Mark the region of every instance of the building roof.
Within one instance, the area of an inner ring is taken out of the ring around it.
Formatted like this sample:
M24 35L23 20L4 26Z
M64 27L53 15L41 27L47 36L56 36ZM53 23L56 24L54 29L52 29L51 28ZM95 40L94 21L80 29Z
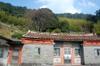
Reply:
M28 31L24 36L23 34L23 38L27 38L38 39L48 39L57 40L61 41L59 40L64 41L78 41L91 40L100 40L100 36L99 38L98 36L91 33L92 34L74 34L68 33L70 34L66 33L47 33L43 32L45 33L41 32L43 33L37 32Z
M20 40L12 39L1 36L0 37L0 46L18 46L22 45L21 41Z
M8 46L10 45L6 42L10 41L10 40L2 36L0 36L0 46Z

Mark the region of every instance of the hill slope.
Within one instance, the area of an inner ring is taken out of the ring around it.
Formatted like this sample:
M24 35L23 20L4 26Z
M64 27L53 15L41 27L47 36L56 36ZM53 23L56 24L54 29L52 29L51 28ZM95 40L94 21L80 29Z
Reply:
M18 36L18 37L25 32L29 30L41 32L63 32L67 33L74 32L78 33L81 32L86 32L90 33L91 32L95 32L100 34L100 20L98 19L100 16L100 11L98 11L97 15L81 14L71 14L69 13L65 14L67 13L61 14L54 14L51 10L47 8L37 9L27 9L26 7L14 6L8 3L6 3L0 2L0 34L1 34L8 37L14 36L14 37Z
M77 18L78 19L74 18L61 17L57 17L60 19L58 20L62 22L63 21L64 21L68 23L69 25L69 31L72 32L89 32L87 33L91 32L91 28L92 30L91 25L92 23L88 21L85 19L79 19Z
M24 33L22 31L17 28L18 27L13 26L0 22L0 35L5 36L3 37L11 38L12 35L17 32L22 33Z

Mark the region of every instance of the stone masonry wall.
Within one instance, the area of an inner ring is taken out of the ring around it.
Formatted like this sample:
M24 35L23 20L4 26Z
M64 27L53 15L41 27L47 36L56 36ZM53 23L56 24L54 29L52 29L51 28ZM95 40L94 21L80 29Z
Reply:
M22 63L25 64L34 64L38 66L53 66L53 46L51 45L45 45L37 44L31 45L33 44L28 44L23 46L22 55ZM35 49L36 47L40 48L40 55L35 55Z
M84 56L85 64L100 64L100 56L96 56L95 49L100 49L100 46L84 46Z

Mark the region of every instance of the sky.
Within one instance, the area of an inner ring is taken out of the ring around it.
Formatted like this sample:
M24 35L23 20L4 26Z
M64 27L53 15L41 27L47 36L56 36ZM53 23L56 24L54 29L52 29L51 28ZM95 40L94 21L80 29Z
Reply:
M91 14L95 14L95 11L99 9L100 9L100 0L0 0L0 2L10 3L15 6L20 6L24 7L24 6L31 9L47 8L51 9L54 13L73 13L71 14L78 13Z

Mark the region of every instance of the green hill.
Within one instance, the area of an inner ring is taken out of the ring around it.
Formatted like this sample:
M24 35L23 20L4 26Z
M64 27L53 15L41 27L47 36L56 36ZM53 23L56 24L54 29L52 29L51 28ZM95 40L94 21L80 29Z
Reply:
M14 6L8 3L6 3L0 2L0 34L7 37L15 37L19 38L21 37L23 33L27 32L29 30L41 32L56 32L56 33L60 32L71 33L69 32L82 33L86 33L97 32L95 33L100 34L100 10L98 10L96 11L96 15L86 14L69 14L71 13L65 14L67 13L61 14L54 14L51 10L47 8L37 9L27 9L26 7Z
M86 19L90 14L77 13L73 14L69 13L59 13L61 14L56 14L57 16L62 17L70 18L79 19Z
M13 26L0 22L0 35L5 36L3 37L11 38L11 35L12 37L15 33L19 33L22 34L23 32L17 28L18 27Z
M21 30L26 30L24 31L31 30L37 31L44 32L50 29L52 30L58 27L58 22L59 22L57 18L53 12L49 9L48 8L36 9L38 10L34 9L35 10L25 8L25 7L14 6L10 4L6 3L0 2L0 21L6 24L13 25L17 27Z
M60 19L58 20L62 22L63 21L64 21L68 23L69 25L69 31L72 32L89 32L87 33L91 32L91 22L90 22L85 19L80 19L76 18L78 19L74 18L70 18L62 17L57 17Z

